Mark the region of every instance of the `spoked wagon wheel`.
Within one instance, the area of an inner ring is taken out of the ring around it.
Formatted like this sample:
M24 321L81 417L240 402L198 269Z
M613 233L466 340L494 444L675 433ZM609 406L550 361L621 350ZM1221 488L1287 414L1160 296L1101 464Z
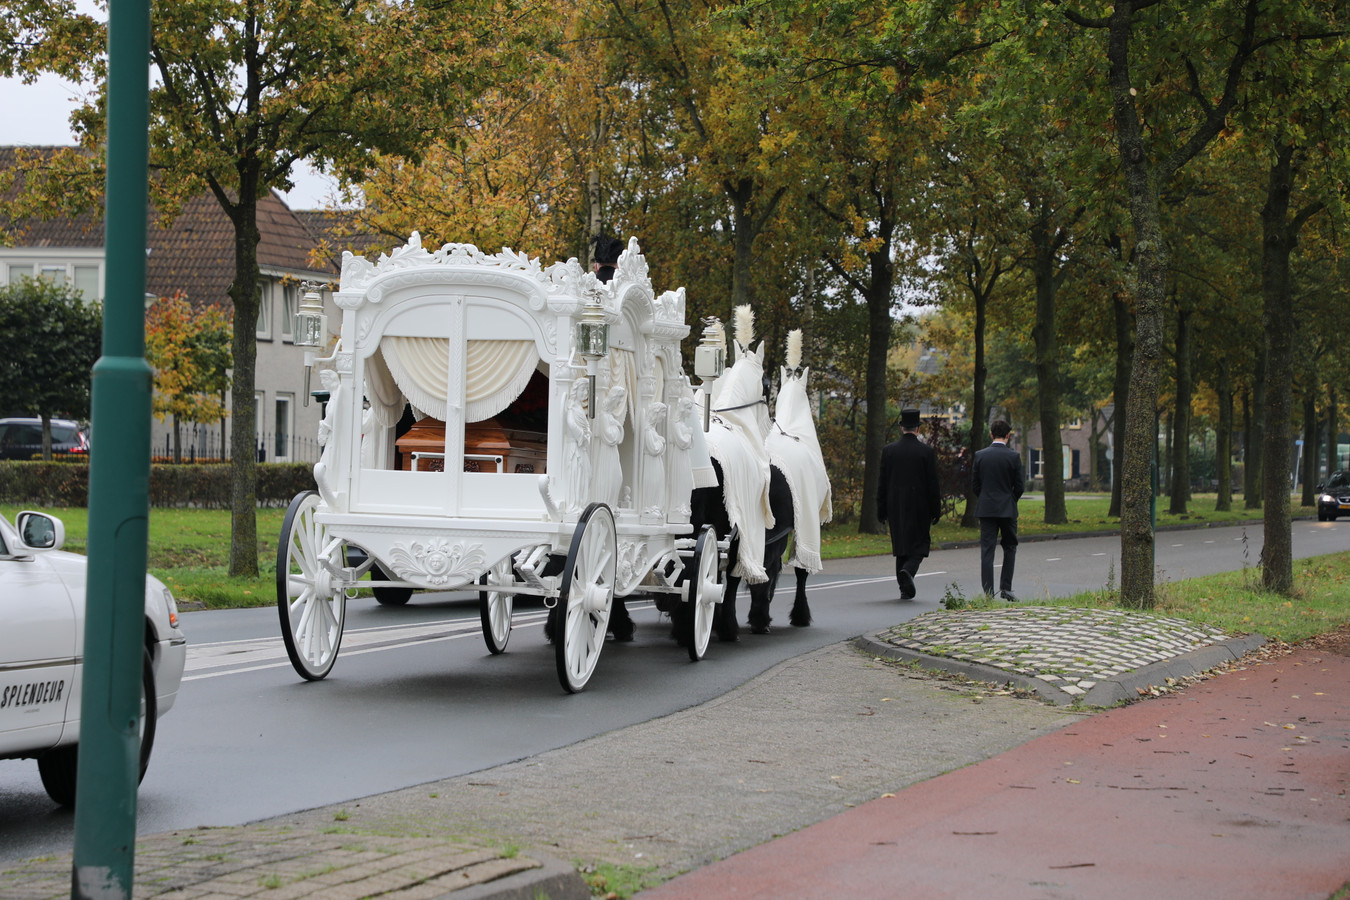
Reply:
M557 604L552 611L557 670L562 687L571 694L582 690L592 674L604 643L615 590L617 543L613 514L606 504L593 502L586 509L578 522L568 554Z
M479 591L481 624L485 643L491 654L497 655L505 650L510 635L514 593L494 590ZM506 557L483 574L481 582L485 586L513 584L514 580L513 557Z
M316 491L307 491L297 495L290 504L283 522L278 550L277 571L278 607L283 638L290 661L299 675L307 680L323 679L331 669L337 655L343 629L345 613L345 593L324 561L340 567L342 562L342 541L328 537L327 529L316 522L315 513L320 501Z
M691 660L698 661L704 656L711 636L717 605L721 600L723 590L717 536L712 526L704 526L697 540L691 562L690 569L691 574L687 582L688 596L684 602L690 604L683 621L686 632L683 636Z

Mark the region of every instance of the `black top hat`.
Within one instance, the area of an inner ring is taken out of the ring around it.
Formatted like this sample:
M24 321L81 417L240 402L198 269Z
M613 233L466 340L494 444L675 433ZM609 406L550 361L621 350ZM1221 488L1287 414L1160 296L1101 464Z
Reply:
M618 239L604 235L599 235L593 241L595 262L604 265L614 265L625 248L623 242Z
M920 410L913 408L904 408L901 413L901 427L907 429L917 429L920 425Z

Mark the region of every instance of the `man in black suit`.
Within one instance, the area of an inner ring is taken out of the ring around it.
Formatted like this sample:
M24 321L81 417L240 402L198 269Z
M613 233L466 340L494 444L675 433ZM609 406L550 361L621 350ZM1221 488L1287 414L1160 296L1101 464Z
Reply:
M917 431L921 422L918 409L903 409L901 416L902 437L883 449L877 498L878 519L888 522L902 600L912 600L916 594L914 577L923 558L929 556L931 541L930 527L940 519L941 501L935 451L918 440Z
M1017 503L1024 491L1023 468L1019 454L1006 445L1011 429L1007 422L1000 419L990 425L991 445L975 454L972 475L972 488L976 498L976 516L980 519L981 576L982 589L986 595L994 595L993 562L996 542L1002 541L1003 559L998 596L1009 601L1017 601L1012 589L1017 543Z

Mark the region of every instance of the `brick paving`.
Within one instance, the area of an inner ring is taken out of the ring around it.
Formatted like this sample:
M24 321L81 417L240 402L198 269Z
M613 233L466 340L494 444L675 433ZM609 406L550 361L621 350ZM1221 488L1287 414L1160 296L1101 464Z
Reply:
M392 897L401 900L430 900L458 890L540 867L538 862L526 857L440 839L380 836L348 833L336 828L327 833L276 825L248 826L184 830L144 837L136 843L134 899L171 895L176 900L227 900L263 896L271 900L322 898L329 900L359 900L370 897ZM72 860L68 854L0 865L0 900L54 900L70 897Z

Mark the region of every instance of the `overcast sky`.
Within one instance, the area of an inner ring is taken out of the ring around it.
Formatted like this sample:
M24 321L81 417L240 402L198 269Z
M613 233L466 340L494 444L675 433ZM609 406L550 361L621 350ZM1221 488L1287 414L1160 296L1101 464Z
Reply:
M0 145L66 145L75 143L69 125L69 116L82 100L83 92L80 87L52 76L45 76L32 85L26 85L17 79L0 79ZM335 181L305 168L295 173L296 188L284 196L292 209L314 209L328 206L329 195L335 191Z

